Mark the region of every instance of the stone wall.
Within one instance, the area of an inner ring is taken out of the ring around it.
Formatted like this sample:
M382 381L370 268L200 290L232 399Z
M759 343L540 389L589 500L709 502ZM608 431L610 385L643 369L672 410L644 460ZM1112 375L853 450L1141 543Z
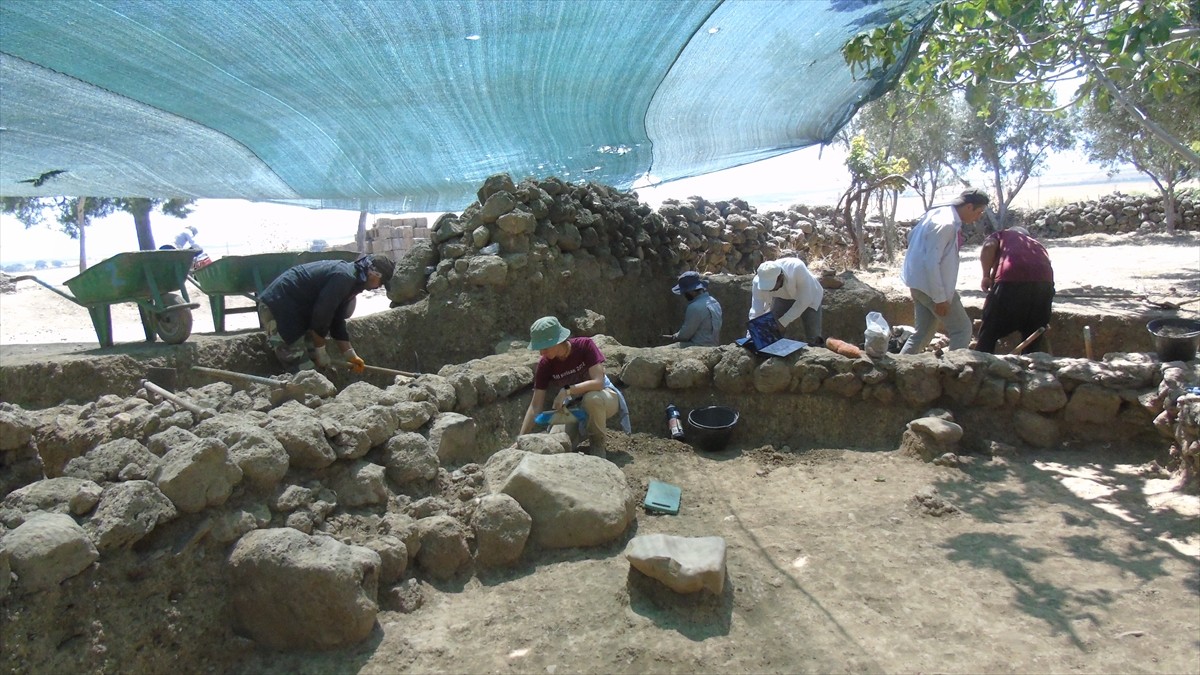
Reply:
M729 405L742 412L739 443L803 446L841 444L875 447L893 444L907 422L929 408L943 408L965 421L965 446L982 452L989 440L1051 448L1067 440L1119 440L1169 444L1181 418L1177 401L1200 382L1200 363L1160 362L1154 355L1111 353L1102 362L1043 355L997 356L966 350L912 356L851 359L822 348L810 348L785 359L756 357L738 346L633 348L601 338L609 373L625 390L635 431L663 434L663 410L672 401L682 409L713 405ZM506 361L512 357L496 356L450 366L439 372L454 384L458 399L456 410L465 413L493 397L477 395L474 390L485 389L492 359Z
M1025 225L1036 238L1068 237L1094 233L1118 234L1135 232L1148 233L1165 231L1164 199L1160 196L1133 196L1114 193L1096 201L1076 202L1057 207L1015 212L1018 222ZM1177 231L1200 231L1200 190L1183 190L1177 197Z

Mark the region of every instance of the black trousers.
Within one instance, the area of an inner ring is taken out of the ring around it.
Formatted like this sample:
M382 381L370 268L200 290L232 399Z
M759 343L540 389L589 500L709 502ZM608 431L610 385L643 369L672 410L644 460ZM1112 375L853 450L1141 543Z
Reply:
M1048 325L1051 317L1051 308L1055 290L1053 282L1001 282L994 285L987 298L982 312L982 321L976 349L983 352L994 353L996 342L1014 331L1020 331L1023 340L1033 334L1037 329ZM1038 351L1044 339L1040 337L1026 348L1025 352Z

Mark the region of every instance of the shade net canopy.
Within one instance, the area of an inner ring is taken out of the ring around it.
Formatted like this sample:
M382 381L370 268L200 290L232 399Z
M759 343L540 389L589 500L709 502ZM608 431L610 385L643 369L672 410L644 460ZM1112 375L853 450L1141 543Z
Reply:
M670 181L744 164L830 140L861 105L889 89L897 72L851 73L839 50L852 35L902 19L916 23L930 15L934 0L254 0L3 0L0 4L0 194L7 196L75 196L233 198L297 202L312 206L395 211L460 210L470 203L483 180L492 174L600 182L628 190L637 180Z

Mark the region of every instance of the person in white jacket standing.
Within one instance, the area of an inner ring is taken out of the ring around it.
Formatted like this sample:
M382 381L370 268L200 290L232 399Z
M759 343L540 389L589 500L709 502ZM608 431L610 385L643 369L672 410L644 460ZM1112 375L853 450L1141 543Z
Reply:
M909 233L908 249L901 272L901 279L909 288L914 301L915 333L908 338L901 350L901 354L919 353L924 350L932 338L939 318L943 324L950 341L949 349L964 349L969 346L972 335L972 323L963 306L956 290L962 225L974 223L982 217L989 202L987 194L976 188L965 189L951 204L930 209Z
M805 343L820 346L822 318L821 307L824 289L802 260L792 257L762 262L758 267L752 285L752 300L749 315L751 319L770 311L783 329L799 317L803 326Z

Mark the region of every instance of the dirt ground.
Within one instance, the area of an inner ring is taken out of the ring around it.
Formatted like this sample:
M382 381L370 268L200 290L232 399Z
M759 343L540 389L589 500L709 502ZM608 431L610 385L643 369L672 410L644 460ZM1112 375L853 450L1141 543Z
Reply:
M725 537L728 547L726 593L678 596L630 569L620 541L609 548L545 553L518 570L438 587L423 584L424 606L410 614L382 611L376 632L355 650L325 654L253 653L235 668L240 673L538 672L543 673L741 672L1200 672L1200 538L1196 500L1160 494L1166 481L1139 476L1139 465L1151 457L1116 448L1076 447L1004 459L977 457L964 469L933 466L886 451L813 448L791 453L735 446L719 454L699 455L683 444L642 434L610 436L610 458L622 468L640 501L650 480L664 480L682 488L682 509L678 516L639 514L633 533ZM935 503L922 505L914 497L929 485L937 488Z
M1095 234L1043 241L1051 258L1055 276L1055 307L1074 306L1092 313L1120 315L1144 311L1147 307L1146 301L1184 303L1178 314L1181 318L1200 318L1200 232L1180 232L1173 236L1134 234L1113 235ZM982 306L985 294L980 290L981 270L979 259L980 245L962 249L957 287L965 304ZM856 275L870 286L907 297L908 291L899 280L897 265L875 267Z

